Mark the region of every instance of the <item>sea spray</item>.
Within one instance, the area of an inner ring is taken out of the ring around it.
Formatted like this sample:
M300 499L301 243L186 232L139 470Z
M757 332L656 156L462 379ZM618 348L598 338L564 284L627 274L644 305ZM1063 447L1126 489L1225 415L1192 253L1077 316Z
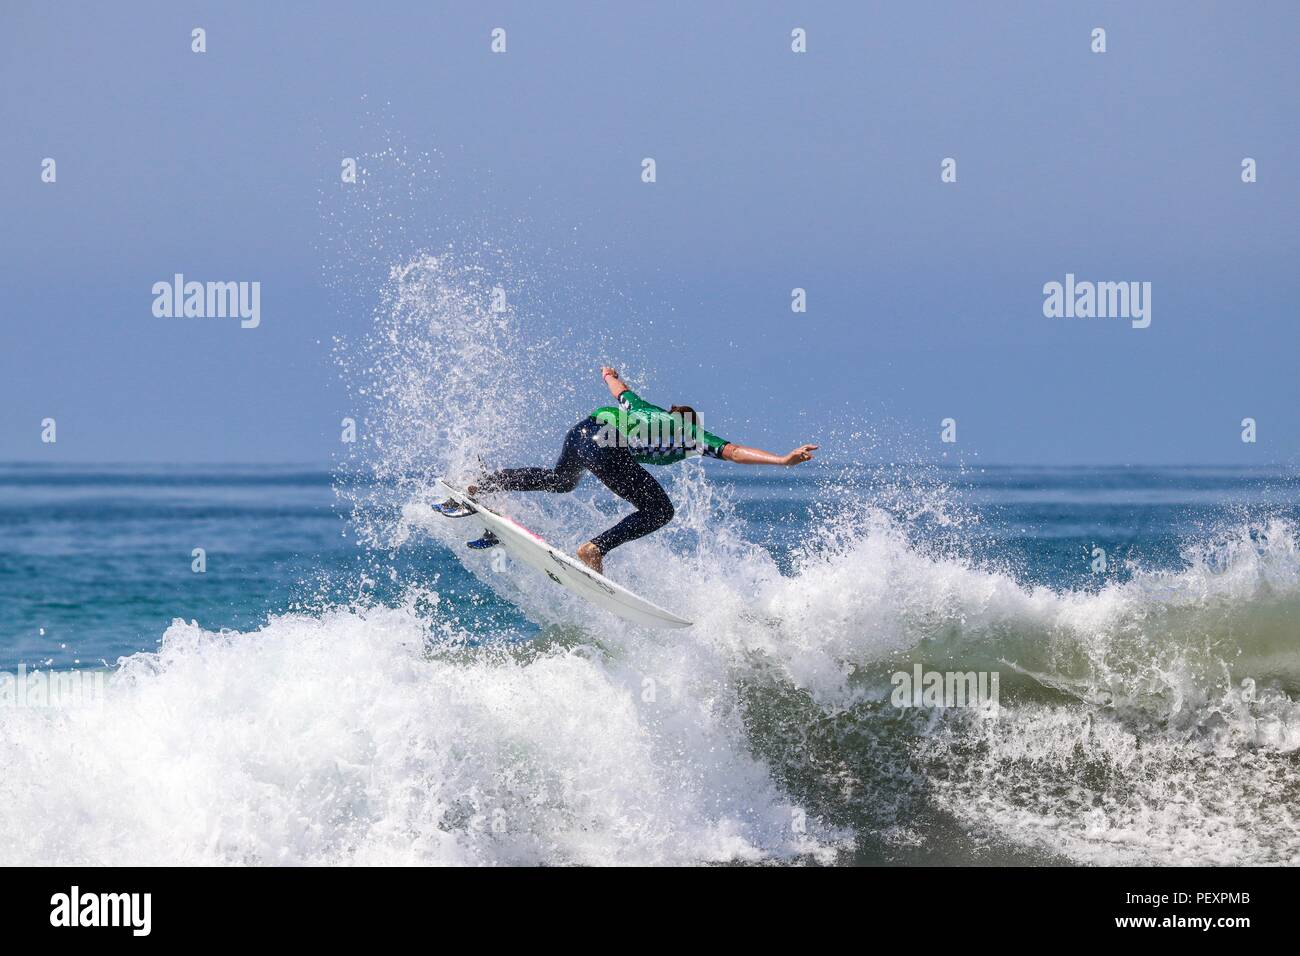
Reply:
M525 450L532 420L507 416L504 448L485 444L465 426L502 407L495 371L470 382L450 370L469 348L529 356L527 330L493 317L456 286L486 287L454 261L426 260L400 271L378 326L385 339L370 370L397 386L376 391L394 437L375 447L396 489L386 539L393 547L445 547L487 588L520 608L548 640L599 653L683 732L718 707L731 716L726 732L697 740L736 761L762 758L781 797L828 826L827 847L844 826L854 832L859 854L921 859L939 851L920 836L947 813L975 832L982 824L970 815L981 786L1000 793L990 777L1003 741L1040 769L1045 795L1065 772L1083 802L1061 801L1059 825L1080 826L1081 842L1065 851L1081 860L1106 857L1089 835L1129 830L1090 803L1132 759L1139 740L1218 742L1209 749L1255 747L1265 763L1286 759L1300 724L1284 688L1300 676L1300 662L1290 644L1300 591L1295 528L1287 519L1233 526L1188 544L1179 568L1145 569L1138 561L1088 589L1061 589L1027 581L1012 561L974 557L990 541L984 511L964 503L951 474L906 461L893 468L841 469L788 517L801 531L793 548L760 547L746 536L733 491L700 461L658 471L679 511L669 528L609 556L609 572L696 621L686 634L648 633L622 623L525 568L494 566L489 556L463 550L464 526L431 513L425 481L433 471L522 463L554 452ZM889 674L919 664L943 670L1001 672L1003 706L984 729L959 716L923 711L900 718L888 704ZM591 481L569 496L509 495L504 506L549 540L569 550L612 521L619 505ZM1036 835L992 819L1005 853L1062 852ZM1060 771L1054 727L1082 728L1074 741L1091 754ZM410 455L426 421L445 420L428 440L441 443L423 468ZM1276 793L1277 783L1253 774L1239 782L1242 795ZM1213 823L1181 813L1176 818L1189 834ZM1178 747L1161 745L1171 776L1178 777ZM1262 695L1241 698L1240 681L1261 679ZM1240 851L1239 859L1278 858L1257 845ZM1212 786L1213 773L1187 777L1188 788ZM1023 812L1008 790L1007 820ZM471 641L492 643L502 635L474 632Z

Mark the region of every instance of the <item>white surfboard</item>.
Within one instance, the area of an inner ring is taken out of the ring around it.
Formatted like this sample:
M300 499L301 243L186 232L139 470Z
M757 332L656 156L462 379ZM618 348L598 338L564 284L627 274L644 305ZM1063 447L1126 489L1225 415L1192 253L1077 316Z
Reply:
M645 626L665 628L687 628L693 623L641 597L552 546L542 538L513 519L497 513L466 492L440 480L450 497L475 512L475 517L500 540L502 546L514 557L540 570L552 580L597 605L628 621Z

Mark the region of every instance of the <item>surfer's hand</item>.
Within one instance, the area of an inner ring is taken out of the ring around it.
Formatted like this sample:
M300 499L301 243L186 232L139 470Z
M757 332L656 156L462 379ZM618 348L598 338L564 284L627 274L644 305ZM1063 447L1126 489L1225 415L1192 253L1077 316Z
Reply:
M809 461L815 456L811 453L820 446L813 444L805 444L793 450L785 457L784 462L785 466L791 466Z
M617 400L627 388L626 384L622 382L617 370L612 367L607 366L603 366L601 370L602 372L602 379L613 397Z

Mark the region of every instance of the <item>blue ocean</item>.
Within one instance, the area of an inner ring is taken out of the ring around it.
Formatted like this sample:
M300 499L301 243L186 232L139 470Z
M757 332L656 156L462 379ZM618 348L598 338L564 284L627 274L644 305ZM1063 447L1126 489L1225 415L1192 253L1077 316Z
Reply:
M611 553L608 574L696 622L682 632L640 629L589 605L528 568L462 547L479 529L432 513L432 475L404 456L391 467L0 465L0 671L105 672L104 698L84 707L0 706L2 863L293 863L608 864L805 863L1294 864L1300 861L1300 507L1294 470L1282 468L1041 468L818 462L801 469L751 470L698 460L659 471L679 513L668 529ZM501 506L569 552L621 511L590 476L573 495L502 495ZM896 704L894 675L923 670L998 674L998 713Z

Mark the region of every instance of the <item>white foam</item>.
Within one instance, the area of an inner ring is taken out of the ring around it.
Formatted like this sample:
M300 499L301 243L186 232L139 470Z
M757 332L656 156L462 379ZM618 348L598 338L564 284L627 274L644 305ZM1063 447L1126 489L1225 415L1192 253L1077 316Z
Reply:
M1300 862L1300 817L1294 802L1294 751L1300 740L1300 706L1280 695L1199 733L1170 732L1166 728L1128 721L1113 712L1042 704L1024 704L1004 713L1003 720L968 723L932 735L918 748L933 801L987 841L1037 848L1053 856L1080 863L1104 865L1294 865Z
M8 836L0 847L0 862L53 864L618 863L657 864L826 857L837 836L812 820L801 834L793 808L749 755L726 687L681 686L675 702L667 686L649 703L639 674L589 648L507 651L469 650L404 608L278 617L254 633L214 633L178 621L169 628L158 653L133 656L111 680L102 710L8 712L0 722L0 822Z

